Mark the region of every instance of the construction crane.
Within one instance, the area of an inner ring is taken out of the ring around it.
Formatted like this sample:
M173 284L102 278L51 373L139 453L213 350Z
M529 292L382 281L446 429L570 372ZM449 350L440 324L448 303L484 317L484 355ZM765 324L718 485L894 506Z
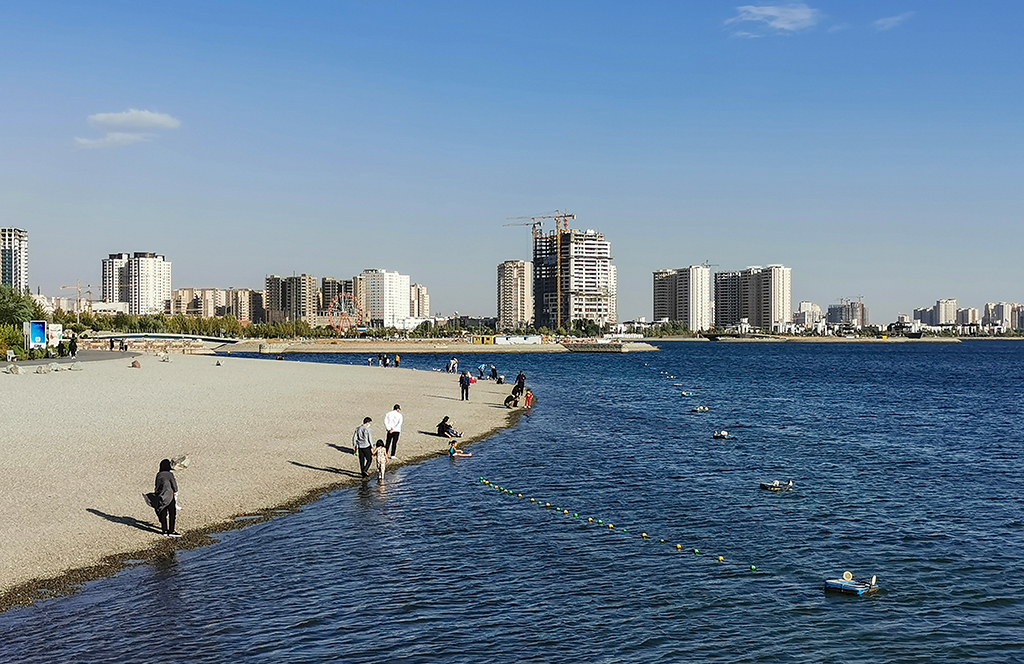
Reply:
M550 219L555 219L555 231L562 230L568 231L568 219L575 219L577 215L564 211L557 210L553 212L540 215L515 217L506 218L510 221L529 220L528 222L504 224L504 226L531 226L534 238L538 237L538 232L544 222L541 220Z

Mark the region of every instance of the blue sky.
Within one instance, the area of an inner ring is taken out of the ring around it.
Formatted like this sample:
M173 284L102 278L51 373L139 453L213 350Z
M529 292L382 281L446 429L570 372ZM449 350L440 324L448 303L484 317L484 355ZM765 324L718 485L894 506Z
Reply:
M619 317L651 316L651 271L708 261L724 270L781 262L793 268L793 299L827 303L862 294L876 322L948 296L978 308L987 300L1024 301L1020 262L1024 236L1022 94L1024 4L1016 2L819 2L746 5L712 2L521 2L504 4L443 2L31 3L9 3L0 13L0 224L30 230L32 283L51 295L77 278L98 288L101 258L115 251L158 251L174 262L174 287L260 287L267 273L347 277L369 266L396 269L429 286L434 311L494 314L496 263L530 256L529 228L503 226L507 218L567 209L577 214L577 227L601 229L612 242L619 271Z

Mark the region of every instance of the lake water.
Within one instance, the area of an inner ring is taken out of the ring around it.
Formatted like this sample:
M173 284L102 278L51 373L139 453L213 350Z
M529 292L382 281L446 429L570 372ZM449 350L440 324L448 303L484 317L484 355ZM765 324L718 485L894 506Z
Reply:
M76 595L0 614L1 662L776 662L1024 661L1024 444L1024 342L969 342L959 344L843 345L748 343L665 343L659 353L464 356L463 368L486 360L510 377L523 368L540 402L517 426L471 448L472 459L441 458L391 473L384 483L339 490L295 513L218 536L219 543L168 557L89 584ZM862 597L825 595L821 583L849 569L858 579L877 575L881 591ZM405 355L402 366L425 369L443 366L446 357ZM772 493L757 486L770 480L794 481L795 491ZM365 356L307 356L307 360L365 363ZM480 482L482 477L525 497L504 494ZM725 427L736 439L712 440L711 433ZM694 405L709 405L705 415L689 412Z

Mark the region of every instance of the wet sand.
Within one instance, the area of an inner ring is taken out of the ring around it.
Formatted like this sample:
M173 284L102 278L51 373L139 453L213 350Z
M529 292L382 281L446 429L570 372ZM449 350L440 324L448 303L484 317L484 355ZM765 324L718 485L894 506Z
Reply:
M455 375L414 370L202 356L171 355L171 362L159 362L155 356L141 356L142 369L129 369L132 358L115 354L112 360L82 363L83 371L19 375L0 374L0 439L4 440L0 476L0 609L72 590L78 583L119 570L128 560L148 558L172 547L193 547L210 541L205 535L252 521L235 521L239 515L273 516L277 509L293 509L333 488L360 482L358 462L351 449L352 432L365 415L373 418L374 439L384 438L383 415L399 402L405 418L394 467L446 453L447 442L433 434L442 416L450 415L465 435L463 444L479 440L510 424L517 414L501 405L511 386L478 381L471 389L471 402L461 402ZM188 454L189 468L176 471L180 503L177 530L185 534L181 540L162 537L154 511L143 503L142 493L152 491L159 460Z

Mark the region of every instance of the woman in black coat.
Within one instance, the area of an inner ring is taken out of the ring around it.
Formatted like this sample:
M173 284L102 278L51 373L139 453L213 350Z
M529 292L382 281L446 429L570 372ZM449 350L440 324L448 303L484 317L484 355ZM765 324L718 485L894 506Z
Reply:
M171 462L167 458L160 462L159 471L155 479L155 497L156 503L154 507L161 524L163 535L170 537L181 537L175 530L176 510L176 497L178 489L175 477L171 471Z

